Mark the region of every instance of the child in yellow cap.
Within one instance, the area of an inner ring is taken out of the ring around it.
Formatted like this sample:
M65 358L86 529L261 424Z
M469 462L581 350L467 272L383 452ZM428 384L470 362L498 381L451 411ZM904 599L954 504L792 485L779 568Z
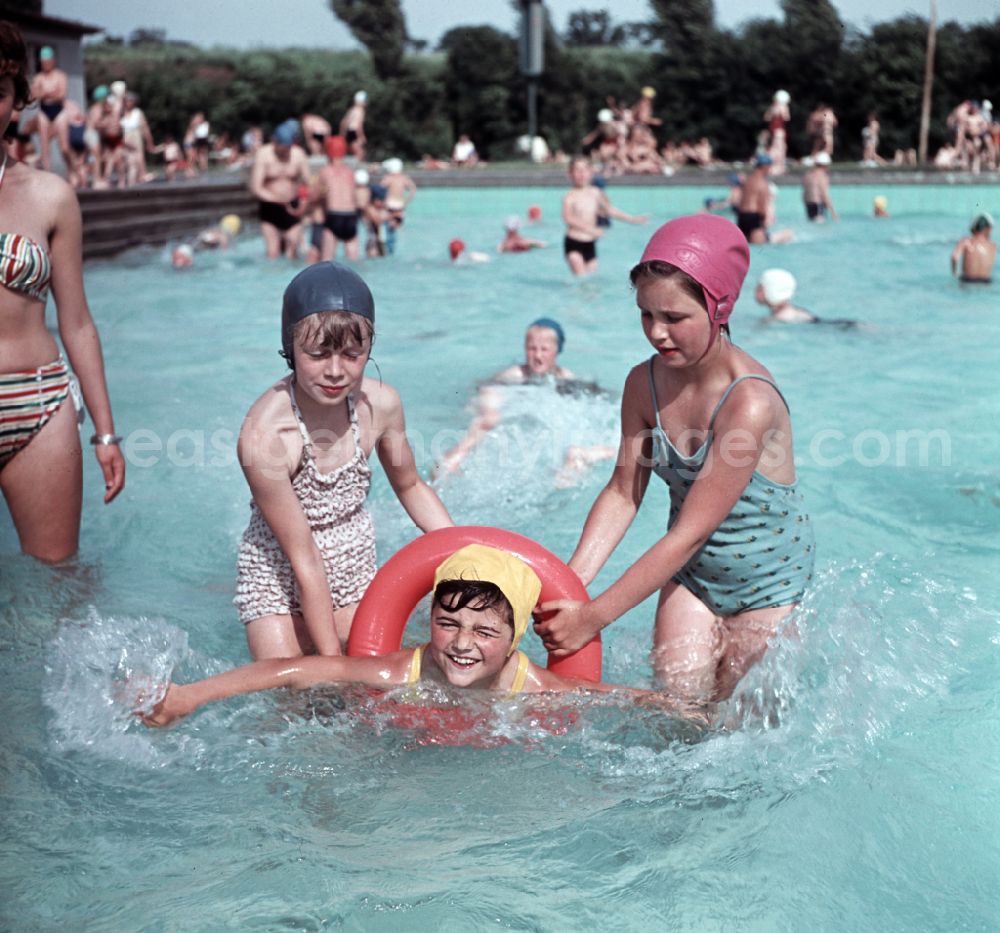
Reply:
M381 657L315 656L258 661L190 684L168 684L164 697L149 714L139 714L146 726L164 726L207 703L237 695L284 687L302 689L324 684L354 683L380 687L404 686L424 681L465 689L472 688L500 691L507 695L587 689L605 692L618 689L643 697L654 697L648 692L562 677L534 664L517 646L526 631L541 590L541 582L533 570L520 559L500 549L474 544L461 548L443 562L436 570L430 624L430 641L421 647L405 649Z

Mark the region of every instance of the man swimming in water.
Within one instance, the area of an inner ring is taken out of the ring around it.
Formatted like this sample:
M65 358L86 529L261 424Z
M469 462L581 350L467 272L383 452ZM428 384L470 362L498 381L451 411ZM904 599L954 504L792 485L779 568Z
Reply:
M990 284L992 280L992 271L997 251L997 244L991 240L990 236L993 225L992 216L984 212L975 217L970 228L971 236L963 237L956 246L951 256L951 274L955 277L961 264L960 282L976 284Z

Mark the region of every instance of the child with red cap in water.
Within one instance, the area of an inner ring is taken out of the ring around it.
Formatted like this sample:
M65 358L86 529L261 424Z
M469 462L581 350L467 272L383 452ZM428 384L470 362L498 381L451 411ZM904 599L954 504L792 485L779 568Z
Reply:
M765 367L730 341L728 322L750 264L746 239L732 222L716 216L701 214L674 219L657 230L631 274L644 332L655 353L632 369L624 386L620 448L614 472L593 505L570 563L586 585L594 579L635 518L652 472L667 482L670 493L669 529L619 579L589 603L558 601L541 607L558 612L535 625L547 649L558 652L577 650L613 621L658 591L653 658L654 673L672 693L691 701L726 699L747 670L762 657L781 623L800 600L813 573L814 549L811 523L797 486L788 405Z

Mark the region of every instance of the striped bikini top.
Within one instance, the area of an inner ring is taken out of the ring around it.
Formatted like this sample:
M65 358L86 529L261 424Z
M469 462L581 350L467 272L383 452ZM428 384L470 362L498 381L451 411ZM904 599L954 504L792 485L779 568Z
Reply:
M9 289L26 295L31 298L44 302L46 301L52 273L51 261L47 251L37 242L31 238L21 234L9 233L0 233L0 284Z

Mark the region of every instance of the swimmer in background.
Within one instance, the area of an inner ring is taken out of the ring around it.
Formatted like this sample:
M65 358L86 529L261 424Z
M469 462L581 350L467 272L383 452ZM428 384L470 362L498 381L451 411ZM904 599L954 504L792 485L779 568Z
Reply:
M89 174L86 114L75 100L67 99L61 112L55 122L61 154L67 170L67 181L76 189L87 187Z
M560 324L551 318L539 318L527 327L524 342L524 362L513 365L493 375L479 390L476 401L477 413L465 435L441 460L432 472L432 478L455 471L463 461L502 420L503 395L496 390L498 386L520 385L547 380L565 381L576 378L570 370L559 365L557 359L565 344L565 334Z
M368 96L364 89L355 93L352 104L346 112L340 122L338 131L345 139L352 155L360 162L364 161L366 145L365 121Z
M724 211L728 210L738 214L743 189L744 177L736 172L728 174L727 180L730 186L729 191L724 198L705 198L704 207L707 212Z
M564 242L564 253L570 270L577 276L597 271L596 240L604 234L604 229L600 222L600 217L612 217L631 224L644 224L649 220L647 215L631 215L619 210L612 205L604 191L593 184L593 173L589 160L583 156L576 156L570 161L569 176L572 186L570 191L563 198L562 217L566 227Z
M553 692L620 692L641 703L706 724L708 719L658 693L562 676L535 664L518 647L529 626L532 613L542 588L539 578L528 564L506 551L473 543L457 550L437 567L430 613L430 639L427 644L379 656L304 657L293 660L262 660L188 684L167 683L163 697L149 713L136 713L147 727L163 727L195 711L204 704L240 695L286 687L302 690L322 685L359 684L382 688L430 684L464 690L490 690L509 696Z
M885 195L878 195L873 200L873 217L878 218L886 218L890 217L888 210L888 201Z
M229 247L232 241L240 233L242 226L241 218L236 213L230 213L223 216L217 225L201 231L196 238L196 247L203 249L225 249Z
M324 236L321 259L330 260L335 257L338 243L342 244L344 256L349 260L356 260L359 254L358 231L358 207L355 171L343 162L348 148L345 138L338 135L326 138L325 147L328 163L320 171L317 184L313 191L313 197L321 202L324 210L324 226L331 236Z
M821 151L814 157L812 166L804 173L802 181L803 189L803 199L808 219L813 222L823 222L828 211L834 222L839 219L830 196L829 176L827 170L832 160L827 152Z
M325 151L325 144L332 131L329 121L319 115L310 113L303 113L299 119L306 148L311 155L323 155Z
M951 255L951 276L959 275L960 282L971 284L990 284L997 251L997 244L991 240L991 231L994 224L990 214L983 212L975 217L970 227L971 236L963 237L956 245Z
M520 231L520 217L511 214L506 220L504 226L505 234L504 238L498 246L497 251L503 253L507 252L514 253L525 252L537 248L544 248L547 244L542 241L524 236Z
M57 140L58 133L56 122L62 111L66 101L68 92L68 79L66 73L57 67L55 52L51 46L46 45L42 47L39 53L40 70L33 77L31 83L31 98L39 102L38 125L40 148L41 167L45 170L51 170L50 151L52 142Z
M847 329L860 326L857 321L845 319L831 319L821 318L806 310L792 304L797 284L793 275L785 269L772 268L764 271L759 278L755 293L755 300L769 308L770 314L767 322L825 324Z
M814 323L819 320L813 313L792 304L796 288L796 281L793 275L785 269L772 268L764 271L759 278L755 291L755 298L758 303L766 305L770 312L770 320L785 323Z
M453 265L463 265L471 263L484 263L490 261L490 256L483 252L471 251L467 250L464 241L458 238L454 238L449 243L448 248L451 261Z
M403 170L403 162L398 158L393 157L382 162L384 173L380 183L386 188L385 207L388 215L385 223L386 235L386 248L389 254L393 254L395 249L396 233L403 224L405 211L414 198L417 188L416 183Z
M737 225L750 244L759 245L770 242L777 243L787 242L792 239L793 233L789 230L776 231L772 234L768 230L768 222L774 215L774 192L768 180L772 160L767 154L761 153L756 158L753 172L744 180L737 212Z
M385 187L380 184L369 184L369 200L364 210L364 220L367 232L366 241L366 257L371 258L383 258L386 254L386 236L385 232L388 215L385 202L387 192Z
M302 215L304 208L299 199L298 186L309 182L308 160L305 152L297 143L299 134L297 121L287 120L275 129L271 142L261 147L256 154L250 178L250 190L258 200L258 214L265 243L267 258L277 258L283 255L291 260L297 258L302 235Z

